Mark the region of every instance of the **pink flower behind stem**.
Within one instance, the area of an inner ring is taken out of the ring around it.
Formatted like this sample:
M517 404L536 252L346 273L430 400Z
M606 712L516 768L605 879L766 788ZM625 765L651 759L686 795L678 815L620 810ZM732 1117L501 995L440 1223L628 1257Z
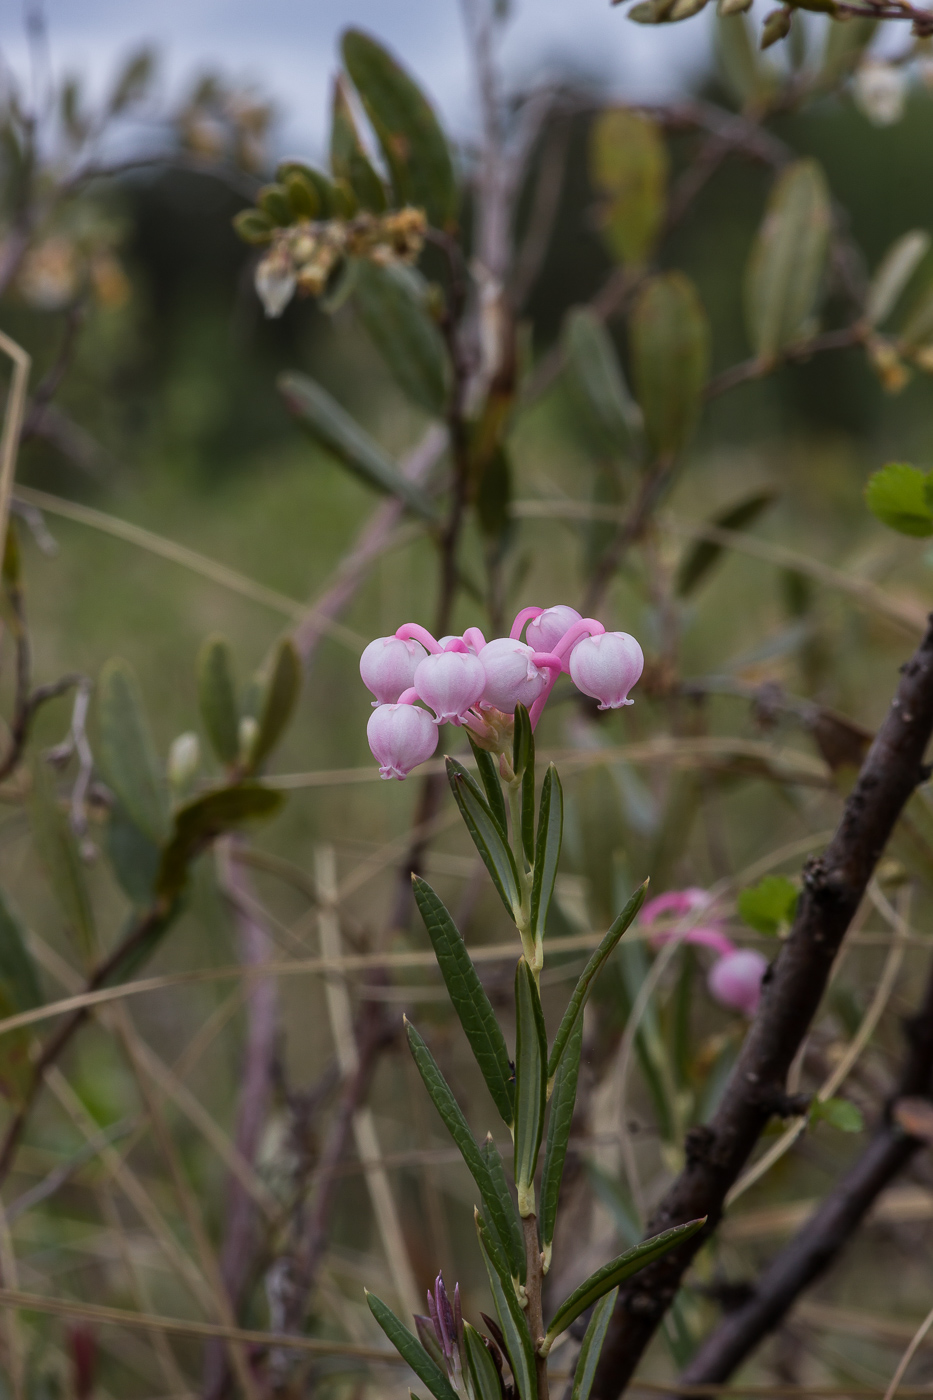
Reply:
M535 650L543 652L552 652L570 628L581 619L581 615L572 606L559 604L545 610L527 624L526 640Z
M459 725L464 715L480 700L486 685L486 672L478 657L467 651L446 651L423 658L416 670L413 684L420 698L435 713L437 725L447 722Z

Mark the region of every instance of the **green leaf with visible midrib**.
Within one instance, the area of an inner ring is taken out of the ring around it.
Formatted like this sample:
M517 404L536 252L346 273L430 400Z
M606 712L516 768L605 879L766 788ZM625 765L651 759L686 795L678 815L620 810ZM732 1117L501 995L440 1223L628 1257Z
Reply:
M556 767L550 763L542 785L533 872L531 899L531 930L536 940L543 938L557 873L562 842L563 814L562 788Z
M417 1339L382 1300L367 1290L366 1299L371 1312L393 1345L406 1362L428 1388L437 1400L458 1400L457 1394L447 1378Z
M514 1091L511 1066L506 1044L492 1006L479 978L462 938L445 906L428 883L418 876L412 876L413 891L450 997L497 1109L506 1125L511 1128L514 1117Z
M830 197L821 166L812 159L801 159L784 168L777 178L747 266L746 296L749 336L757 356L768 361L803 334L815 306L827 253L832 219Z
M492 814L498 825L504 841L508 842L508 828L507 811L496 761L490 753L479 746L468 729L467 736L476 761L488 805Z
M618 1289L614 1288L602 1298L596 1306L586 1330L576 1365L570 1400L589 1400L595 1374L612 1311L618 1294Z
M491 1354L482 1337L470 1323L464 1322L464 1333L467 1356L477 1400L502 1400L502 1392L497 1368Z
M646 897L648 885L646 880L630 899L589 960L577 983L560 1025L552 1047L547 1071L549 1080L554 1077L574 1024L581 1013L592 984L600 969L636 916Z
M700 412L709 359L709 326L704 307L692 282L681 272L670 272L648 279L639 295L630 318L630 339L634 385L644 420L645 436L655 457L669 460L685 447Z
M550 1105L545 1156L542 1174L539 1215L542 1245L546 1253L553 1240L560 1188L573 1116L583 1038L583 1018L579 1016L570 1036L556 1075Z
M403 476L394 461L374 439L315 380L290 370L279 376L278 388L288 408L314 438L370 486L397 499L422 519L433 522L436 517L430 502L420 489Z
M543 1131L546 1102L546 1082L547 1045L543 1014L533 973L523 957L518 962L515 987L516 1011L516 1069L514 1159L514 1174L518 1194L520 1215L534 1214L534 1179Z
M612 1288L690 1238L706 1223L706 1216L663 1232L631 1249L596 1271L568 1297L558 1310L548 1328L544 1342L539 1350L546 1355L555 1339L584 1311Z
M501 1206L501 1215L508 1221L510 1228L510 1247L512 1259L523 1261L516 1275L520 1283L524 1283L526 1275L524 1242L521 1224L507 1180L501 1155L491 1135L487 1134L480 1151Z
M470 776L456 760L446 757L447 774L454 797L472 839L511 917L520 906L521 900L518 875L512 853L504 839L489 805Z
M512 1223L503 1209L487 1166L465 1117L423 1038L406 1018L405 1024L410 1049L427 1091L479 1189L482 1200L508 1259L508 1264L513 1276L519 1278L524 1276L524 1252L516 1258L514 1243L515 1236Z
M519 1400L535 1400L536 1394L534 1347L528 1328L526 1317L518 1302L514 1289L504 1283L493 1263L487 1247L487 1232L481 1217L476 1216L477 1232L497 1315L506 1345L507 1354L519 1394Z
M534 737L527 708L521 704L517 704L514 714L513 749L513 771L516 777L521 777L521 839L526 859L530 865L534 858L535 834L535 813L534 806L535 784L535 754Z

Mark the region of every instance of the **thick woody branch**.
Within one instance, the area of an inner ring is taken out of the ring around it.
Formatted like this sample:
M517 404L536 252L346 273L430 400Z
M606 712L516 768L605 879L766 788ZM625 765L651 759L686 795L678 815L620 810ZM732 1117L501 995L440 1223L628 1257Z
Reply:
M745 1304L729 1314L704 1343L680 1379L685 1385L725 1381L766 1335L779 1324L800 1294L834 1262L877 1198L923 1144L890 1119L893 1104L901 1097L929 1097L933 1091L933 972L931 968L923 1003L906 1027L908 1049L899 1085L868 1147L790 1243L774 1259L758 1281L753 1294Z
M741 1172L770 1117L782 1103L787 1072L818 1009L838 948L861 901L878 860L905 805L926 774L922 760L933 729L933 621L917 651L903 669L896 696L864 762L838 828L823 855L807 864L796 921L765 984L761 1007L749 1030L719 1108L709 1125L688 1134L686 1166L666 1194L648 1226L649 1235L699 1216L708 1216L708 1225L685 1246L637 1275L618 1297L593 1389L594 1400L613 1400L625 1387L676 1292L690 1262L721 1217L726 1194Z

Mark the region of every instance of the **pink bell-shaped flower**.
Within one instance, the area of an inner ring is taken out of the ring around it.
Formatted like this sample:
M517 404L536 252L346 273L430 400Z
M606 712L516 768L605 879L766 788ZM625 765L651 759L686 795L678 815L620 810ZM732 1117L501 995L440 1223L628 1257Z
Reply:
M483 666L486 680L481 703L509 714L513 713L517 704L521 703L530 709L547 684L549 672L534 663L534 647L503 636L487 643L479 653L479 660Z
M583 693L599 700L599 710L614 709L633 702L628 699L628 692L640 677L644 668L644 657L641 647L635 638L623 632L606 632L584 638L575 644L570 654L569 669L572 680Z
M397 702L401 694L412 686L416 667L426 654L425 650L417 641L400 639L394 636L375 638L363 651L360 662L360 673L364 683L376 698L373 703L374 707Z
M528 623L525 634L527 643L536 651L550 653L554 651L558 643L573 624L581 620L581 614L570 605L556 605L547 609Z
M434 711L437 725L447 722L460 725L462 716L480 700L486 685L486 672L478 657L467 651L446 651L424 657L416 668L413 683L419 697Z
M717 959L707 976L707 986L712 996L723 1005L739 1011L748 1018L754 1016L760 1001L763 976L768 966L767 959L758 951L751 949L738 949Z
M367 727L367 736L370 748L380 767L380 776L385 779L395 778L401 780L414 768L431 757L437 748L439 734L431 715L425 710L412 704L385 703L378 706L371 715Z

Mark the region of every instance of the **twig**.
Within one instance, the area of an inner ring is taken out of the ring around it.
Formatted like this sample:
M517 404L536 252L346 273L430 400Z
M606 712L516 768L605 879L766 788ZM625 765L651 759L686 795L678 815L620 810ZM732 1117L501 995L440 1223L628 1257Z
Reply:
M887 841L908 799L924 776L922 761L933 727L933 621L917 651L904 668L896 696L864 762L836 832L822 857L809 861L795 924L765 984L761 1007L748 1032L713 1122L688 1134L686 1166L665 1195L649 1226L651 1233L700 1216L708 1217L708 1226L688 1243L645 1271L619 1293L592 1393L599 1400L610 1400L622 1391L674 1296L687 1265L718 1222L726 1194L739 1175L770 1117L783 1103L786 1074L816 1012L836 954Z
M808 360L814 354L854 347L864 343L866 331L864 323L859 322L849 326L821 333L799 343L786 347L773 358L756 357L742 362L723 371L708 382L703 392L709 401L742 384L765 377L781 365Z
M901 1380L914 1356L933 1325L933 1310L932 1308L919 1327L903 1355L897 1367L884 1396L884 1400L893 1400L899 1388Z
M0 437L0 552L4 547L18 451L26 402L26 396L32 360L25 350L4 333L0 331L0 350L13 361L13 374L5 411L2 433Z

